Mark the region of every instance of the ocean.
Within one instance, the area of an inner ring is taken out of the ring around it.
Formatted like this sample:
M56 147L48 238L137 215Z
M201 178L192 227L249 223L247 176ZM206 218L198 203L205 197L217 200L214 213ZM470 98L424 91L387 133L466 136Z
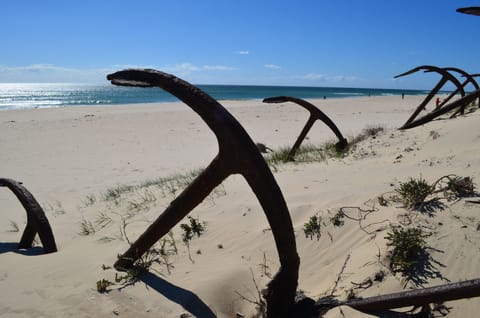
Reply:
M56 107L87 106L148 103L157 103L179 101L175 97L158 88L145 88L121 87L110 85L73 84L55 83L0 83L0 110L39 108L52 108ZM300 98L338 98L368 96L399 95L417 95L429 93L425 91L418 90L377 89L361 88L313 87L267 86L219 85L197 85L203 90L217 100L251 100L282 95Z

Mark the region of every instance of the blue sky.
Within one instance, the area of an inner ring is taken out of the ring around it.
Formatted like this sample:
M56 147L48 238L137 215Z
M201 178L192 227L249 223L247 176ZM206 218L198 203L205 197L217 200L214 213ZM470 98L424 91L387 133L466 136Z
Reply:
M361 87L429 89L437 82L439 75L419 73L395 81L393 76L423 64L460 67L471 73L480 73L480 41L476 38L480 24L480 18L455 12L458 7L480 5L480 1L424 0L298 0L294 1L278 0L157 0L107 1L1 0L0 5L0 82L81 82L104 83L106 73L129 67L149 67L172 73L196 84L239 84Z

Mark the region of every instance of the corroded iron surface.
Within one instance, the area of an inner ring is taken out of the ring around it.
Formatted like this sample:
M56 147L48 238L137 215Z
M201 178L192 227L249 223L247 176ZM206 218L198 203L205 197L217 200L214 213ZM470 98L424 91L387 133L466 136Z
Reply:
M343 304L362 311L376 311L413 306L421 306L434 303L441 303L443 302L467 298L480 297L480 279L472 279L474 280L465 281L427 288L396 293L348 301Z
M456 72L460 74L464 77L467 78L461 83L464 88L469 84L471 84L476 90L480 89L479 85L475 79L476 75L474 74L470 74L463 70L455 67L448 67L444 69L450 72ZM456 95L459 91L457 88L456 90L449 95L439 106L440 107L441 107L448 102L451 98L452 97ZM451 117L451 118L455 117L459 113L463 115L466 105L462 105ZM480 98L478 98L478 102L480 106Z
M45 253L52 253L57 251L57 249L53 233L47 218L43 210L32 194L23 186L23 184L12 179L0 178L0 187L7 187L14 193L25 209L27 214L27 224L18 246L19 249L27 249L32 247L35 236L38 233L41 242Z
M453 110L457 108L463 107L466 105L470 104L480 97L480 90L477 90L451 103L433 111L407 124L405 124L398 129L403 130L413 128L422 125L431 121L436 118Z
M447 71L441 68L434 66L426 65L422 65L405 72L394 77L397 78L412 74L419 71L423 70L429 72L434 72L438 73L442 75L442 77L436 85L430 92L423 101L412 114L400 129L403 129L413 121L432 99L448 81L452 82L457 88L461 92L462 97L466 95L461 84L454 76Z
M458 8L456 11L460 13L468 14L473 15L480 16L480 7L466 7L462 8Z
M130 69L111 74L106 77L115 85L147 87L159 87L176 96L196 112L206 123L216 136L219 147L219 152L209 165L166 209L147 229L118 260L114 266L119 270L125 270L131 268L134 262L194 208L218 185L227 177L232 174L241 174L245 179L257 197L265 213L271 228L280 259L280 269L269 284L265 296L267 303L267 311L268 317L289 317L293 309L298 277L299 259L296 249L295 237L289 212L281 191L265 161L252 140L240 124L225 108L214 99L196 87L172 75L154 70Z
M343 137L340 131L331 119L324 113L314 105L302 99L297 98L288 96L279 96L275 97L266 98L262 101L265 103L275 103L292 102L297 104L309 111L310 115L305 125L297 139L295 143L292 147L288 155L287 160L293 161L296 152L316 120L319 120L326 124L334 133L337 137L339 141L335 146L339 149L344 149L348 144L347 139Z

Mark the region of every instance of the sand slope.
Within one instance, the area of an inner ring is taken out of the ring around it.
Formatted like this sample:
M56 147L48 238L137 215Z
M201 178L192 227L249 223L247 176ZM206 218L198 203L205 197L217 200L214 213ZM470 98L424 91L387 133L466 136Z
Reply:
M254 195L241 176L232 176L190 214L205 223L206 233L190 242L190 257L178 226L172 231L177 250L166 240L164 247L168 254L161 264L154 264L150 274L131 286L114 285L108 294L97 293L96 282L103 279L115 282L115 271L108 268L128 246L169 203L177 192L173 182L162 188L157 186L136 188L113 200L106 200L112 189L121 189L120 185L138 185L147 180L186 173L192 169L206 166L217 151L215 138L198 116L183 105L174 104L11 111L0 112L0 176L22 181L44 207L55 234L60 252L49 255L38 255L38 248L25 252L16 252L12 246L21 237L12 224L18 224L21 232L27 218L21 206L6 189L0 189L1 218L0 223L0 317L179 317L183 312L207 318L211 313L220 317L234 317L237 311L250 316L254 311L253 301L259 299L254 280L261 290L278 268L277 255L267 221ZM382 195L389 198L396 187L410 178L422 177L430 182L449 174L472 177L477 186L480 179L480 112L449 120L437 121L409 131L396 131L421 98L407 96L404 101L399 97L380 97L315 101L335 122L347 137L358 134L366 126L383 125L385 132L360 143L344 158L314 163L281 165L274 174L289 207L296 233L298 252L301 258L299 289L313 299L331 295L344 300L349 292L364 297L480 277L480 213L480 206L462 199L453 201L440 200L441 204L429 213L409 212L397 201L381 207L377 198ZM264 105L257 101L245 102L224 102L254 139L275 148L292 144L309 116L304 110L292 104ZM421 226L431 236L426 240L431 247L428 268L409 282L389 271L385 236L391 225ZM474 317L480 306L480 298L447 303L450 317ZM303 226L314 214L322 218L321 238L305 238ZM309 143L320 143L333 138L333 134L319 122L309 134ZM351 317L370 316L345 307L330 310L329 317ZM329 221L343 206L348 217L342 227L336 227ZM95 233L81 236L82 224L93 226ZM361 289L360 285L369 279L373 280L371 286ZM385 273L382 282L372 279L380 272Z

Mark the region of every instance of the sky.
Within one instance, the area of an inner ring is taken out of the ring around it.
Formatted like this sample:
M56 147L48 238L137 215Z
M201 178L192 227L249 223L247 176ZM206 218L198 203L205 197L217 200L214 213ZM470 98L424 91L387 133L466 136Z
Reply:
M289 0L94 0L1 0L0 8L0 82L31 82L106 83L105 75L129 67L152 68L171 73L195 84L282 85L417 89L431 89L441 77L437 74L418 73L398 79L392 77L420 65L452 66L461 68L471 73L480 73L480 42L477 37L480 24L480 17L456 13L456 8L480 5L480 1L460 0Z

